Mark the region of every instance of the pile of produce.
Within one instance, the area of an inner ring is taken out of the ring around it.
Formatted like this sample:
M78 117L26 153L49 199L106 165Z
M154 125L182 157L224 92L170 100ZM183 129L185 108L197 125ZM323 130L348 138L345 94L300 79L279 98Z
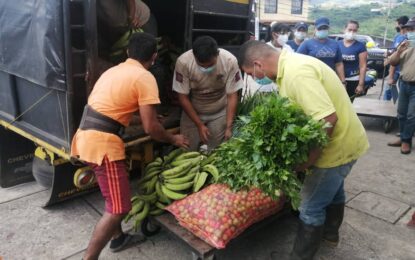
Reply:
M136 229L144 219L149 215L157 216L163 213L166 206L177 200L183 199L189 194L196 192L203 188L207 184L217 181L219 174L215 166L210 163L214 162L214 156L207 157L197 152L186 152L181 149L176 149L166 156L157 158L146 166L144 173L138 184L138 194L132 197L132 209L126 217L125 223L134 218Z
M282 191L291 201L293 208L298 208L300 201L300 183L293 171L296 166L307 161L310 149L321 148L329 141L325 130L326 124L322 121L317 121L306 115L299 105L291 103L288 99L280 97L275 94L255 94L252 98L245 99L246 105L238 111L245 113L237 118L235 136L216 150L216 158L220 158L215 164L219 170L220 174L218 182L227 184L234 190L248 189L255 186L276 200Z
M258 189L255 188L248 191L244 190L237 192L232 192L227 185L221 184L212 184L204 189L170 205L166 209L174 215L181 225L206 242L215 247L220 249L225 247L229 241L237 236L250 226L255 223L281 210L284 205L284 198L277 200L273 200Z

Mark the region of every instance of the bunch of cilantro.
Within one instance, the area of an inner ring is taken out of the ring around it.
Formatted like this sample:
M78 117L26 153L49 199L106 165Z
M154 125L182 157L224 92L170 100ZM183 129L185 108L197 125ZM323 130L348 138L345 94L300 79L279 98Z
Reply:
M221 158L214 163L219 169L220 175L219 182L228 184L232 189L237 190L253 187L258 187L265 193L275 199L279 197L281 191L290 199L293 208L298 208L300 201L300 183L294 172L296 166L308 160L309 151L314 148L322 147L328 143L328 137L325 130L326 126L325 121L317 121L306 115L299 106L275 94L257 94L253 97L247 99L243 110L245 114L239 115L236 124L235 136L227 142L220 145L216 151L216 158Z

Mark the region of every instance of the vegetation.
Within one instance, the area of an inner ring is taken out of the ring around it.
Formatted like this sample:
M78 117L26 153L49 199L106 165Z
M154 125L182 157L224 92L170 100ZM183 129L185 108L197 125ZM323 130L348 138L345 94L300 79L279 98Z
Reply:
M371 9L376 9L381 7L373 4L371 5L364 5L357 7L343 8L324 10L315 8L310 11L310 19L315 19L319 17L326 17L330 19L331 27L330 33L341 33L346 22L351 19L359 21L360 25L360 34L364 34L383 37L387 20L386 18L386 14L381 13L371 12ZM411 18L411 17L415 16L415 3L406 3L391 9L390 18L387 24L388 28L387 38L392 39L396 33L395 26L395 20L402 15L406 15Z

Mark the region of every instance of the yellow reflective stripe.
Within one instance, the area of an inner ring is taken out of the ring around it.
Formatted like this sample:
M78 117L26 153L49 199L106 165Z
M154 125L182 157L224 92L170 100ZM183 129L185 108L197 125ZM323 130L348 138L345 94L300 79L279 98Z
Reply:
M249 0L225 0L225 1L237 3L242 4L249 4Z
M8 130L10 130L28 139L54 153L67 160L70 160L70 154L67 153L63 147L61 149L57 148L42 140L38 138L37 138L30 134L11 124L5 121L1 120L0 121L0 125L2 125Z

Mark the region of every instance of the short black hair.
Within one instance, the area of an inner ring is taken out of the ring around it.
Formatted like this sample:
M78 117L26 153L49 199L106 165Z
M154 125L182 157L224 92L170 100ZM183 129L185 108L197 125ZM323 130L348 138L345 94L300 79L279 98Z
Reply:
M404 25L408 23L409 19L409 17L407 16L402 16L400 17L395 21L398 22L399 25Z
M254 40L250 40L246 42L240 47L240 49L238 55L238 62L240 67L244 66L249 67L253 66L253 63L256 59L268 56L271 52L275 51L274 48L265 43L261 41Z
M280 33L286 33L291 31L291 28L286 24L281 23L278 23L274 24L271 28L271 32Z
M345 27L346 29L348 25L351 24L355 24L357 27L358 29L359 27L360 26L358 21L354 20L350 20L346 23Z
M130 38L128 48L128 54L130 58L137 60L141 62L146 62L151 60L152 56L156 53L157 53L157 41L154 36L150 34L141 32L139 33L134 33Z
M217 56L219 52L218 47L218 45L215 39L209 36L199 36L193 43L192 50L195 57L197 61L202 63L209 62L212 58Z

